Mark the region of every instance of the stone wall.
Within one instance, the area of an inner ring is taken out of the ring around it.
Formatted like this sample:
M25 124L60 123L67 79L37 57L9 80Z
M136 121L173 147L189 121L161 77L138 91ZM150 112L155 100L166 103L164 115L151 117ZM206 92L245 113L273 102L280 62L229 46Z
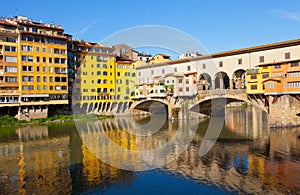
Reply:
M300 117L296 114L300 113L300 101L295 98L295 97L288 95L283 95L281 96L269 96L269 118L270 126L273 127L281 127L296 126L300 125Z

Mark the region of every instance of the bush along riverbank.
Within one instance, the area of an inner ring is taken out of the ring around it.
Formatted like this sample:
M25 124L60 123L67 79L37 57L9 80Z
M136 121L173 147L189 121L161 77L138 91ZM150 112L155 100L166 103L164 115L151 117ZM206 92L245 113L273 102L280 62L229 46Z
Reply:
M90 120L112 118L115 116L113 115L105 115L87 114L82 114L78 115L55 115L50 117L44 118L33 119L29 121L23 120L19 120L13 117L8 115L2 116L0 116L0 127L7 126L21 126L29 124L43 124L56 123L71 122L81 120Z

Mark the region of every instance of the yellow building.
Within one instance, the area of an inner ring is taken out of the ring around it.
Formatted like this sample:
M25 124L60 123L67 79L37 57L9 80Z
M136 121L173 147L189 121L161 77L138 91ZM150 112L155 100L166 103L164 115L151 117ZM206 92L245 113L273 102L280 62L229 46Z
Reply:
M271 75L271 68L267 66L260 66L260 67L253 69L248 69L246 72L246 78L247 84L246 82L247 93L250 94L264 94L265 90L265 88L263 83L267 78L268 80L270 73Z
M134 86L136 82L136 72L133 64L134 62L133 60L122 58L117 58L116 65L116 97L117 103L122 102L127 102L127 103L131 102L132 98L134 98Z
M67 71L67 37L63 34L64 30L60 25L56 26L52 23L48 24L33 21L27 17L17 16L18 17L0 19L0 88L1 92L0 99L0 107L14 106L14 112L19 119L42 118L48 116L48 108L53 111L57 110L54 105L67 105L68 101L67 96L68 92Z
M99 111L99 105L107 107L107 104L111 104L111 102L115 100L115 56L113 48L96 43L85 42L81 41L80 43L81 53L83 53L82 59L79 66L76 70L74 89L75 97L74 104L79 104L83 108L84 112L95 111Z
M18 69L18 42L17 44L18 37L17 28L17 24L5 19L0 19L0 107L7 106L14 106L18 105L20 92L19 89L18 79L20 72Z

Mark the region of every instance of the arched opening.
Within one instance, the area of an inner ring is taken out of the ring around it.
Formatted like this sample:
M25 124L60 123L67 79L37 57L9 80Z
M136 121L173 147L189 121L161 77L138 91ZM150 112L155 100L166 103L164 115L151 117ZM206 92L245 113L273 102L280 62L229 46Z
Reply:
M110 104L112 103L108 102L107 105L106 111L109 111L110 107Z
M214 84L215 84L215 89L229 89L230 87L230 80L227 74L228 73L222 72L218 72L217 74L216 72Z
M87 109L88 105L89 104L85 103L81 106L81 113L87 113Z
M169 113L168 106L168 105L162 102L153 100L146 100L148 101L143 101L135 106L133 109L141 110L147 112L151 113L152 114L166 114L167 117Z
M95 104L91 103L87 105L89 106L88 107L87 112L89 113L93 111L93 107L94 105Z
M206 73L202 73L199 77L198 84L198 89L199 91L204 90L211 90L212 88L212 83L210 75Z
M94 109L93 110L97 111L98 109L98 102L96 102L94 106Z
M235 71L232 76L232 89L246 89L246 71L242 69L239 69Z
M102 106L102 102L99 102L99 105L98 112L101 112Z

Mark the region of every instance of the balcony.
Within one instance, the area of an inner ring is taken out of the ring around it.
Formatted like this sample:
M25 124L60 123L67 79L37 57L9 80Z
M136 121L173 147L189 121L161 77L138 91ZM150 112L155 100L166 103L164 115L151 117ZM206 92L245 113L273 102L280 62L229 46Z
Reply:
M0 86L1 86L4 87L2 86L9 87L18 87L18 82L5 82L0 80Z

